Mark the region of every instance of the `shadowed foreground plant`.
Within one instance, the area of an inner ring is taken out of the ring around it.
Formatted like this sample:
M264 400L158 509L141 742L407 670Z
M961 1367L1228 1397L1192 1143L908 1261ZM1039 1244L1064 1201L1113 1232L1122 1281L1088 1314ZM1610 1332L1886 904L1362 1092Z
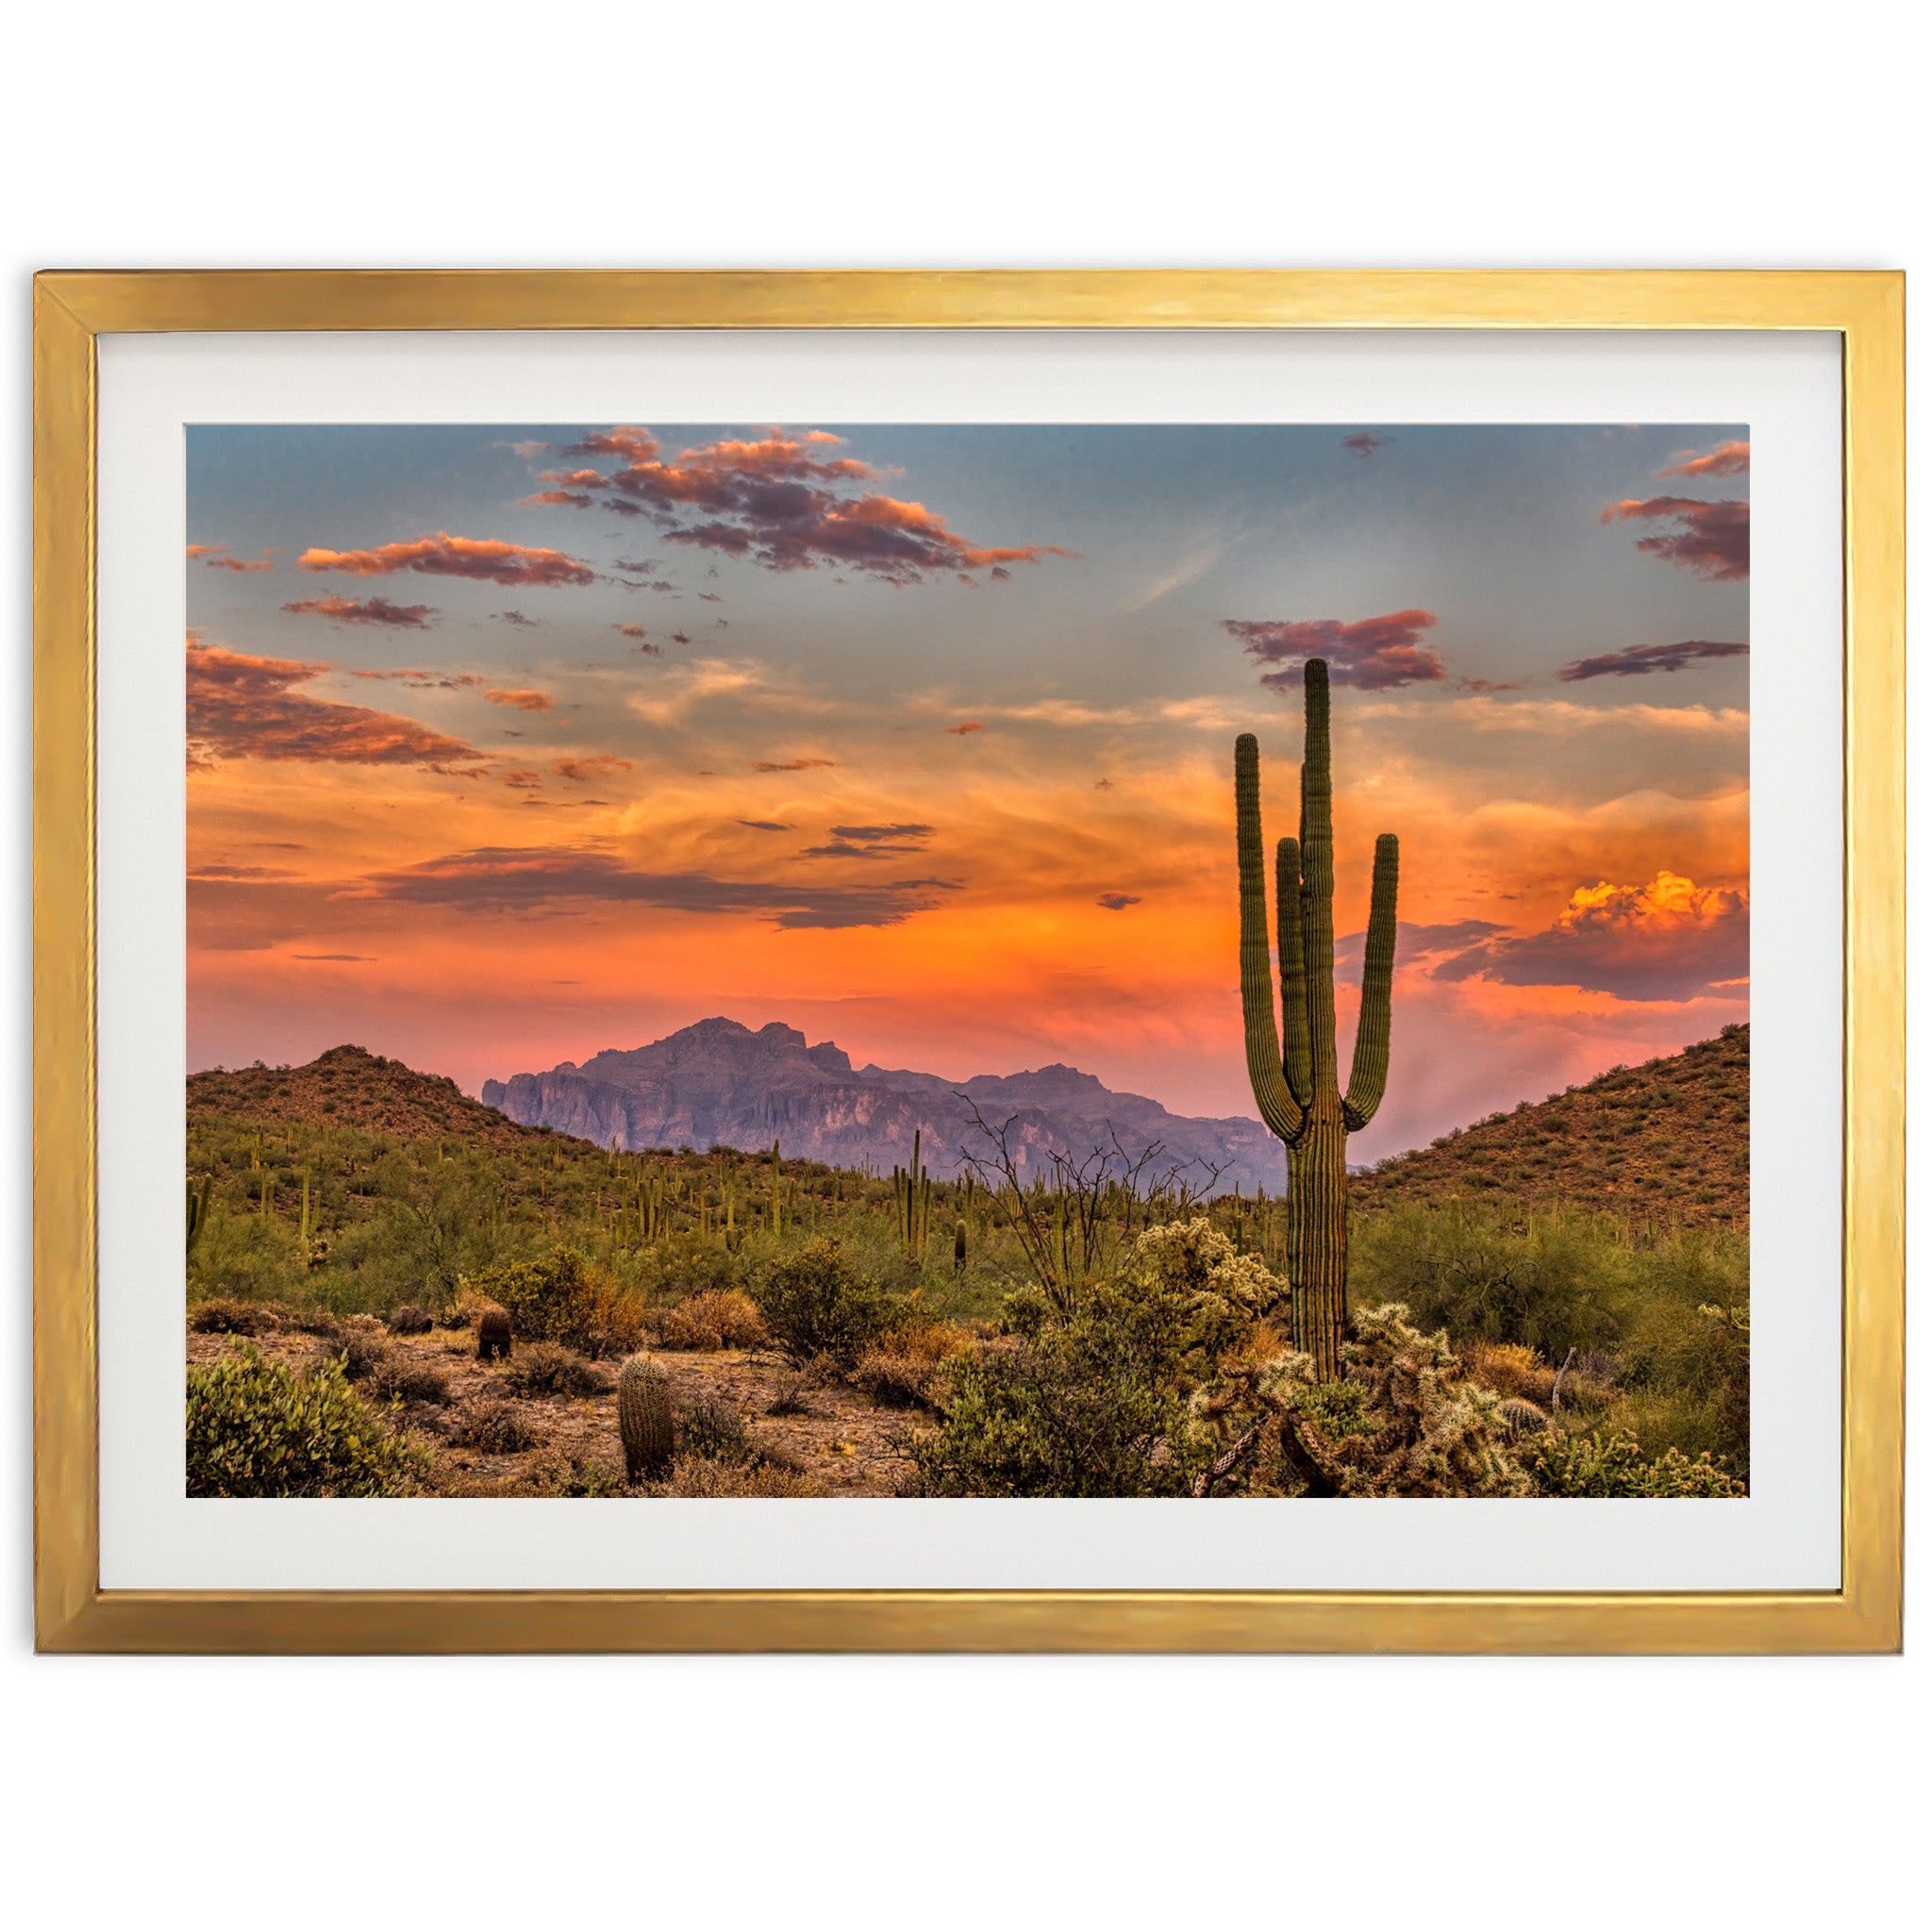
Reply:
M195 1497L372 1497L415 1493L429 1467L428 1454L409 1439L392 1434L382 1417L349 1388L339 1361L331 1359L302 1373L266 1357L246 1341L235 1343L216 1363L189 1369L187 1382L187 1494Z

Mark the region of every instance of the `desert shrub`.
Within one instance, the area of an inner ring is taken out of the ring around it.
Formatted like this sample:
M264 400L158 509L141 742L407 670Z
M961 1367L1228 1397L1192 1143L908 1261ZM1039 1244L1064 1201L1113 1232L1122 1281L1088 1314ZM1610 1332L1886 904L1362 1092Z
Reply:
M1654 1460L1646 1460L1635 1436L1625 1433L1604 1435L1594 1432L1568 1436L1553 1432L1535 1441L1524 1452L1524 1460L1540 1494L1562 1497L1732 1498L1746 1495L1746 1486L1707 1452L1693 1458L1673 1446Z
M501 1374L503 1386L525 1397L554 1395L588 1397L608 1392L612 1385L608 1374L569 1349L554 1342L533 1342L517 1353Z
M511 1454L530 1448L541 1439L516 1405L489 1397L472 1405L459 1419L448 1437L453 1445L492 1455Z
M715 1396L705 1396L684 1407L679 1415L676 1437L680 1456L733 1462L751 1460L758 1454L748 1435L742 1416L735 1407Z
M592 1274L587 1257L575 1248L558 1245L541 1260L514 1262L466 1278L457 1306L474 1309L478 1296L492 1299L508 1311L518 1339L557 1342L595 1357L625 1353L635 1347L643 1328L644 1310L635 1298L619 1294Z
M658 1346L668 1350L710 1351L757 1347L769 1338L758 1306L741 1291L710 1290L698 1293L660 1314L658 1319Z
M217 1362L189 1370L187 1385L187 1484L189 1495L221 1497L398 1495L415 1492L429 1466L427 1453L408 1439L391 1433L382 1417L349 1388L340 1363L333 1359L303 1372L262 1357L253 1343L238 1341Z
M793 1255L766 1265L755 1278L750 1292L767 1329L790 1359L802 1365L823 1355L845 1369L853 1365L865 1348L888 1327L895 1311L891 1300L870 1282L854 1275L836 1240L816 1240Z
M362 1327L347 1326L331 1346L331 1353L341 1361L346 1379L353 1383L362 1383L382 1364L388 1360L390 1348L380 1332Z
M421 1308L412 1305L403 1305L391 1313L388 1324L392 1334L414 1335L427 1332L433 1325L430 1317Z
M1365 1216L1350 1236L1350 1295L1358 1306L1402 1303L1424 1330L1444 1327L1457 1339L1518 1344L1558 1361L1573 1346L1581 1349L1615 1343L1632 1298L1632 1260L1623 1230L1606 1219L1559 1211L1521 1214L1508 1204L1403 1204Z
M1279 1296L1282 1285L1257 1260L1199 1219L1149 1229L1138 1239L1121 1272L1074 1288L1063 1314L1026 1289L1008 1297L1005 1312L1018 1345L952 1357L939 1429L913 1444L918 1484L928 1494L1034 1496L1153 1496L1191 1494L1221 1451L1221 1438L1195 1398L1209 1393L1224 1355L1252 1341L1260 1316Z
M223 1333L241 1336L253 1336L279 1325L275 1316L262 1305L242 1302L224 1295L201 1300L188 1309L188 1325L192 1331L199 1333Z
M945 1321L925 1320L900 1324L878 1345L862 1354L850 1375L852 1384L889 1407L935 1407L943 1385L941 1369L949 1357L972 1346L972 1339L962 1327Z
M435 1364L419 1358L403 1350L387 1350L378 1355L369 1368L363 1381L367 1392L375 1399L446 1405L452 1397L448 1374Z
M809 1382L802 1373L787 1376L778 1383L764 1411L768 1416L778 1417L813 1414L817 1410L808 1398Z

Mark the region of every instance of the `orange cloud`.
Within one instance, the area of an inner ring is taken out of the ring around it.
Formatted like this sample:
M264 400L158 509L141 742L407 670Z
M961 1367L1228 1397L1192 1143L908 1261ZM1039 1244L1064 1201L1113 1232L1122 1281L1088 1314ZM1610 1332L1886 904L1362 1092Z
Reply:
M484 692L488 703L528 712L541 712L554 708L554 701L549 695L539 691L526 689L499 689L492 688Z
M1478 975L1516 986L1570 986L1637 1001L1686 1001L1718 987L1749 977L1749 902L1744 892L1704 887L1666 869L1643 887L1602 883L1574 889L1568 905L1546 930L1524 938L1487 937L1434 968L1434 977L1453 981Z
M964 735L982 730L984 725L977 722L967 722L957 725L944 728L948 735Z
M1410 684L1441 680L1446 675L1440 657L1419 643L1423 633L1439 622L1433 612L1410 608L1348 625L1333 619L1268 622L1223 620L1223 625L1260 663L1280 665L1294 659L1291 667L1263 673L1259 682L1277 691L1300 687L1302 660L1318 656L1327 661L1332 684L1366 690L1392 689Z
M1749 504L1740 500L1707 501L1673 496L1663 496L1645 500L1623 500L1606 507L1598 520L1604 524L1634 520L1667 520L1676 527L1662 534L1640 539L1635 547L1714 581L1742 580L1749 575Z
M379 596L358 601L332 595L285 604L281 608L290 613L317 615L338 623L371 625L400 628L426 628L439 614L436 609L425 605L397 606Z
M313 697L293 688L330 671L328 663L254 657L196 644L188 653L187 733L191 758L201 766L218 758L425 766L435 770L480 757L472 745L434 731L410 719Z
M751 766L753 772L766 774L797 772L814 768L832 768L836 761L824 757L806 757L784 761L756 761Z
M589 565L559 551L497 541L455 537L441 531L410 541L343 552L312 547L303 553L297 566L308 572L337 572L363 578L404 572L471 578L501 584L588 585L595 581L595 573Z
M1749 470L1750 444L1747 440L1733 440L1722 443L1711 451L1701 455L1691 451L1679 452L1669 465L1654 473L1657 478L1679 476L1725 475L1741 474Z

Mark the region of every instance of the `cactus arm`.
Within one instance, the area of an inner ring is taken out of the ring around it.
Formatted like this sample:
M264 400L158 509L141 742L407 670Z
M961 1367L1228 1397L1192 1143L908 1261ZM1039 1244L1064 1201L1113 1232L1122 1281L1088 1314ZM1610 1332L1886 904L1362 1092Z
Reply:
M1359 1130L1373 1119L1384 1095L1389 1061L1392 972L1395 946L1399 846L1393 834L1378 837L1375 851L1371 913L1365 944L1361 998L1351 1077L1343 1109L1344 1124L1351 1132Z
M1307 994L1300 915L1301 858L1298 840L1279 840L1276 854L1276 897L1277 948L1282 984L1283 1067L1291 1091L1304 1108L1311 1097Z
M1281 1140L1291 1142L1302 1130L1304 1115L1285 1075L1274 1019L1274 995L1269 944L1259 800L1258 744L1253 734L1241 734L1236 744L1236 792L1240 889L1240 966L1247 1064L1254 1094L1264 1124Z
M1334 944L1332 900L1334 886L1328 673L1326 663L1316 658L1305 665L1306 749L1302 774L1303 804L1301 927L1307 1016L1311 1102L1334 1091L1337 1080L1333 976Z

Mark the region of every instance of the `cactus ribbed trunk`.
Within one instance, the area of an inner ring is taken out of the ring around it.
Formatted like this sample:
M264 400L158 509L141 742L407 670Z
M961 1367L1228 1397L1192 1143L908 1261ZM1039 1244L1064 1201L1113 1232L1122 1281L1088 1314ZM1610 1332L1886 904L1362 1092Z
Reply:
M1299 838L1279 840L1276 852L1276 945L1280 970L1281 1032L1277 1042L1270 960L1257 740L1244 733L1236 745L1236 791L1241 917L1241 969L1247 1064L1261 1118L1287 1147L1289 1225L1286 1241L1294 1343L1312 1357L1321 1378L1336 1376L1347 1321L1347 1248L1346 1140L1374 1116L1387 1082L1399 847L1391 834L1377 840L1359 1019L1347 1094L1340 1087L1335 1027L1332 794L1327 665L1317 658L1305 666L1305 739Z

